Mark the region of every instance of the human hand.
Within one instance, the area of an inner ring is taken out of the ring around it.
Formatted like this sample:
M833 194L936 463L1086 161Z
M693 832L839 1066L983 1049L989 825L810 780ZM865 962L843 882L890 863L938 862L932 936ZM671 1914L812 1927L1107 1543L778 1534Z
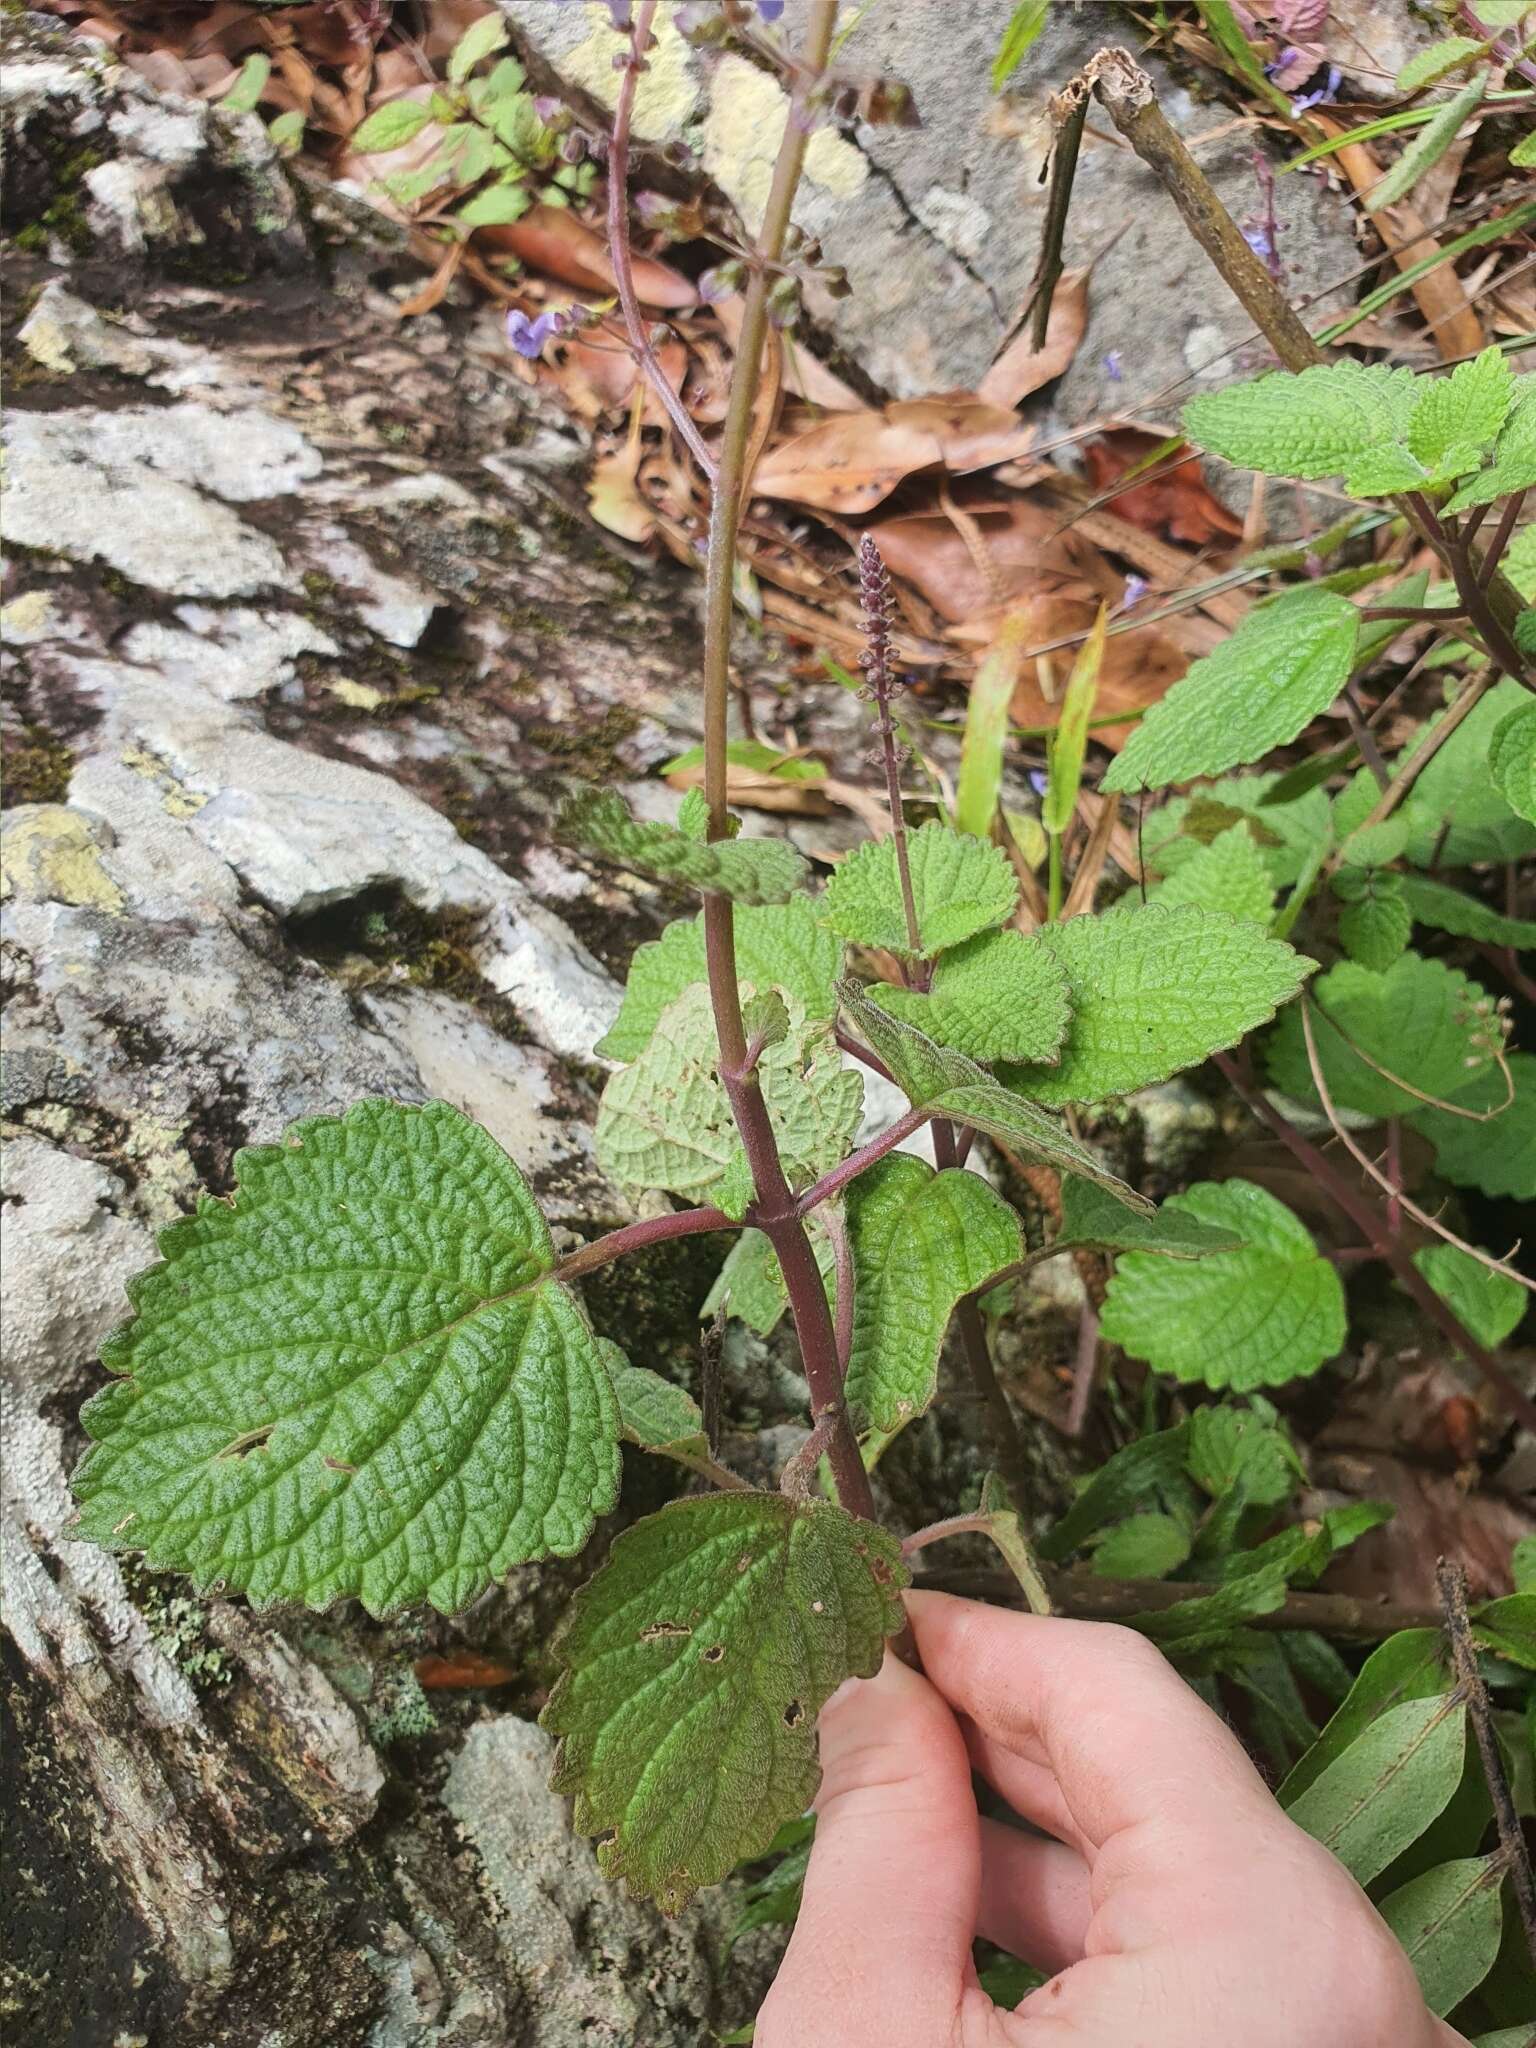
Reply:
M795 1933L756 2028L757 2048L1466 2048L1459 2034L1427 2012L1406 1956L1345 1868L1284 1815L1235 1738L1144 1638L1122 1628L1015 1614L942 1595L916 1594L908 1607L926 1678L889 1656L878 1678L852 1685L822 1712L819 1823ZM977 1935L1055 1974L1008 2015L978 1985L970 1950ZM973 1766L1018 1813L1055 1839L1045 1840L979 1817L970 1779Z

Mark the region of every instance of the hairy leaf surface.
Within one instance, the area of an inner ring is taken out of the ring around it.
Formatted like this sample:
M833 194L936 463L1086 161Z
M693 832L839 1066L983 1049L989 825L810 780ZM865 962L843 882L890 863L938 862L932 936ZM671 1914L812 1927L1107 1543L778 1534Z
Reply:
M233 1202L209 1200L161 1234L163 1261L130 1285L136 1316L103 1347L103 1360L120 1378L88 1404L82 1419L95 1442L76 1476L83 1534L112 1548L143 1549L152 1564L245 1591L257 1607L282 1599L318 1608L349 1594L380 1615L420 1599L454 1612L515 1562L577 1552L617 1496L619 1415L602 1353L574 1296L547 1277L555 1261L546 1227L525 1181L488 1133L450 1106L362 1101L341 1118L296 1123L282 1144L239 1153Z
M1172 797L1146 816L1141 845L1150 865L1163 875L1171 875L1182 862L1193 857L1196 846L1204 844L1244 816L1278 888L1291 886L1311 862L1320 840L1326 841L1330 830L1330 802L1319 786L1287 801L1270 802L1282 779L1270 773L1251 773L1221 779L1201 789L1197 796Z
M1004 923L1017 905L1018 883L1006 855L998 848L933 820L908 837L909 866L922 954L931 955ZM824 920L845 938L906 956L912 953L905 918L894 839L889 837L861 845L841 862L829 880L824 899Z
M1424 875L1410 874L1400 877L1405 902L1415 922L1456 935L1499 946L1522 949L1536 946L1536 922L1504 915L1478 899Z
M1005 1059L1052 1062L1069 1028L1069 997L1065 973L1052 951L1039 937L1010 930L979 935L946 952L937 962L930 994L881 985L870 990L871 999L937 1041L977 1060Z
M1334 877L1333 888L1345 903L1339 914L1338 930L1340 942L1348 956L1373 973L1385 973L1405 951L1411 935L1413 920L1402 875L1375 870L1343 870Z
M1311 1374L1342 1348L1346 1325L1343 1289L1336 1271L1318 1252L1306 1228L1286 1206L1254 1184L1235 1178L1220 1183L1200 1182L1164 1203L1160 1214L1181 1213L1240 1235L1244 1248L1189 1264L1135 1252L1120 1258L1100 1318L1104 1337L1180 1380L1245 1391Z
M903 1625L899 1588L907 1582L896 1539L824 1501L793 1502L779 1493L730 1493L681 1499L618 1536L606 1564L578 1594L555 1649L565 1669L540 1720L561 1739L554 1784L574 1796L577 1830L602 1836L597 1856L607 1875L627 1878L633 1892L677 1913L697 1890L765 1851L779 1826L809 1806L818 1781L813 1728L821 1706L847 1676L874 1674L887 1636Z
M1447 377L1427 379L1409 418L1406 436L1409 449L1421 463L1432 470L1454 448L1470 446L1481 451L1497 437L1515 396L1515 381L1503 351L1492 345L1473 359L1459 364Z
M1341 961L1315 983L1313 1034L1320 1066L1334 1105L1380 1118L1411 1114L1421 1107L1420 1095L1455 1100L1490 1058L1486 1028L1481 1029L1475 1006L1485 1000L1484 990L1447 964L1407 951L1382 974L1350 961ZM1273 1084L1295 1101L1316 1105L1320 1100L1313 1082L1299 1013L1284 1015L1269 1045L1268 1064ZM1418 1096L1398 1083L1408 1081Z
M804 884L806 861L789 843L778 839L729 839L707 844L674 826L635 819L622 799L612 791L592 789L571 798L560 814L556 829L562 838L588 847L644 874L731 896L743 904L758 905L785 901Z
M1477 863L1525 859L1536 850L1536 824L1521 815L1496 785L1490 757L1495 734L1511 712L1531 705L1530 693L1508 677L1486 694L1433 756L1416 781L1404 807L1412 825L1406 855L1417 867L1456 867ZM1438 720L1433 720L1406 744L1411 751Z
M1141 1214L1107 1195L1104 1190L1071 1174L1062 1177L1062 1221L1050 1249L1092 1248L1117 1251L1139 1251L1180 1260L1200 1259L1239 1249L1244 1241L1240 1233L1165 1203L1152 1214Z
M1066 971L1073 1014L1058 1065L1006 1066L1001 1077L1025 1094L1050 1104L1090 1103L1158 1082L1233 1043L1274 1014L1299 988L1312 963L1249 923L1190 906L1148 904L1046 926L1040 934Z
M806 1017L819 1021L834 1014L833 983L840 968L843 946L821 922L811 898L798 894L782 905L739 906L734 919L738 974L743 982L762 988L777 986L803 1006ZM649 1044L662 1013L685 989L707 979L702 916L669 923L658 940L641 945L632 960L619 1016L595 1049L609 1059L635 1060Z
M1276 891L1266 856L1245 822L1229 827L1178 865L1174 873L1151 890L1148 900L1172 908L1188 905L1267 925L1273 913Z
M1523 820L1536 823L1536 703L1528 702L1504 717L1495 729L1489 748L1489 769L1496 787L1510 807Z
M1253 761L1295 737L1337 698L1349 677L1355 654L1359 615L1347 599L1315 585L1295 590L1250 614L1214 652L1196 661L1162 699L1153 703L1104 778L1103 789L1114 792L1158 788Z
M1435 1146L1437 1172L1457 1185L1475 1187L1490 1195L1536 1201L1536 1054L1516 1052L1506 1058L1515 1098L1496 1115L1483 1122L1447 1110L1415 1106L1411 1124ZM1508 1090L1503 1072L1491 1066L1474 1075L1448 1098L1462 1110L1488 1111L1505 1102Z
M1240 466L1274 476L1313 479L1345 472L1384 443L1397 441L1406 429L1420 387L1410 371L1343 361L1294 374L1278 372L1189 401L1182 416L1187 434L1199 446Z
M1412 1962L1426 2005L1433 2014L1444 2017L1482 1982L1492 1967L1500 1946L1503 1924L1502 1881L1505 1868L1497 1855L1457 1859L1437 1866L1391 1893L1381 1904L1381 1914Z
M1332 1851L1361 1884L1367 1884L1414 1842L1445 1807L1462 1779L1465 1743L1465 1707L1447 1697L1407 1701L1381 1714L1289 1804L1290 1818Z
M974 1173L952 1170L938 1173L916 1158L894 1154L876 1162L850 1184L845 1204L855 1277L855 1301L852 1345L845 1389L850 1406L880 1430L894 1430L924 1411L934 1397L942 1340L956 1304L1022 1256L1021 1226L1017 1213Z

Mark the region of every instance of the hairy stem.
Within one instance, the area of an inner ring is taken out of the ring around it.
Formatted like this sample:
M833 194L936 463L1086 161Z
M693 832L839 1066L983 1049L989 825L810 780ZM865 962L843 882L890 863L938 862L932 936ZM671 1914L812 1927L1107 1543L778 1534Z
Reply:
M1487 1689L1480 1672L1468 1614L1466 1574L1460 1563L1443 1557L1437 1561L1436 1578L1458 1686L1466 1702L1503 1850L1532 1962L1536 1965L1536 1882L1522 1824L1504 1766Z
M656 356L634 286L630 246L628 207L628 164L634 100L659 0L640 0L632 24L630 53L621 75L607 162L607 223L610 254L625 327L640 370L655 391L679 435L708 478L715 479L716 464L689 413L667 379Z
M737 1229L741 1226L718 1209L705 1207L662 1215L617 1229L566 1255L557 1263L552 1277L563 1282L577 1279L614 1261L655 1244L696 1234Z
M730 653L737 539L752 422L766 328L769 277L782 252L808 139L808 101L827 63L838 0L812 0L791 103L754 252L753 269L745 297L712 501L705 580L704 679L705 785L711 841L728 837L727 770ZM816 1259L785 1177L774 1133L745 1041L737 976L732 902L723 895L707 894L704 903L707 972L720 1051L720 1072L752 1172L755 1195L753 1222L769 1237L783 1271L811 1398L813 1426L833 1418L827 1453L839 1499L850 1512L874 1520L873 1496L842 1400L842 1378L831 1314Z
M913 1106L883 1132L853 1153L804 1192L797 1200L796 1209L802 1216L823 1204L869 1167L892 1151L930 1119L932 1112L926 1108Z
M1273 1132L1359 1230L1376 1257L1386 1265L1423 1314L1499 1393L1506 1407L1527 1429L1536 1430L1536 1402L1523 1392L1497 1359L1472 1335L1443 1298L1424 1280L1404 1247L1393 1242L1376 1207L1336 1171L1331 1161L1256 1089L1250 1086L1232 1056L1217 1052L1212 1059L1244 1104Z

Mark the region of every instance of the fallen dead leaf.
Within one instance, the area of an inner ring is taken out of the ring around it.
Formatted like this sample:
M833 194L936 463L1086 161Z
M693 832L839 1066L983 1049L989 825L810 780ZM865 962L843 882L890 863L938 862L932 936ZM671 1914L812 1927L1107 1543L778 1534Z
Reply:
M813 405L829 411L861 411L864 401L806 347L785 336L783 384L787 391ZM734 295L715 304L712 310L734 351L739 338L744 312L744 301L740 295ZM720 416L725 412L722 402Z
M425 1690L488 1688L509 1683L519 1675L514 1667L475 1651L458 1650L448 1655L429 1654L416 1660L413 1669L418 1681Z
M756 468L750 488L756 495L782 499L852 517L877 507L908 475L933 468L963 475L1022 455L1034 439L1035 429L1006 408L987 404L970 394L892 402L884 408L836 413L770 450Z
M1221 536L1240 538L1244 526L1208 489L1197 459L1181 460L1175 454L1109 500L1116 515L1135 525L1200 547ZM1083 454L1094 484L1102 493L1161 444L1159 436L1119 427L1086 444Z
M730 802L765 812L811 816L826 816L831 808L828 798L829 783L826 778L816 782L792 780L729 762L727 770L727 794ZM704 766L700 763L673 770L665 777L672 788L683 791L703 786Z
M1469 303L1453 264L1440 262L1408 288L1429 326L1429 335L1444 362L1477 353L1483 347L1484 333L1478 314ZM1436 253L1440 246L1415 205L1402 201L1381 210L1373 217L1399 268L1406 270ZM1382 167L1367 145L1354 142L1334 152L1339 166L1359 194L1370 190L1382 176ZM1323 123L1330 133L1343 132L1340 123Z
M1069 531L1062 532L1060 514L1023 496L1000 501L966 505L965 516L985 551L986 569L976 560L976 546L944 512L912 514L877 521L868 528L892 574L912 585L945 621L955 624L1036 590L1084 575L1091 551Z
M536 204L519 222L480 229L478 235L484 246L516 256L530 268L583 290L612 293L616 285L604 237L570 210ZM631 261L635 292L642 304L661 309L684 309L697 304L697 290L691 281L670 266L637 253Z
M587 488L588 507L593 517L602 527L635 544L645 544L656 532L656 513L638 492L637 480L641 450L639 436L632 433L612 452L599 458L593 465Z
M990 404L1011 407L1066 371L1074 357L1086 327L1088 311L1088 269L1063 271L1054 293L1043 348L1035 350L1032 343L1032 322L999 356L977 385L977 397Z

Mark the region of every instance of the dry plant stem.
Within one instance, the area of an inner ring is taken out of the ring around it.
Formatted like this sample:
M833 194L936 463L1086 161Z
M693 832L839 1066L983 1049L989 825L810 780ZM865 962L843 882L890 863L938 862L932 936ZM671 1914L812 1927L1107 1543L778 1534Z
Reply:
M723 1356L725 1329L725 1313L721 1308L702 1332L700 1346L700 1407L704 1433L711 1457L718 1459L722 1430Z
M1375 1206L1337 1172L1331 1161L1255 1088L1250 1086L1233 1057L1218 1052L1212 1060L1250 1111L1274 1133L1360 1231L1375 1257L1387 1265L1423 1314L1499 1393L1507 1409L1529 1430L1536 1432L1536 1402L1523 1392L1497 1359L1473 1337L1442 1297L1424 1280L1403 1245L1393 1243Z
M1460 1563L1443 1557L1437 1561L1436 1578L1457 1683L1467 1707L1493 1809L1499 1837L1532 1961L1536 1965L1536 1879L1517 1806L1511 1791L1494 1725L1490 1699L1479 1669L1468 1613L1466 1574Z
M1099 1317L1092 1303L1085 1301L1080 1314L1077 1349L1071 1398L1064 1431L1071 1438L1080 1437L1084 1428L1097 1378L1100 1356Z
M715 480L716 464L689 414L667 379L654 352L634 287L630 250L628 206L628 159L634 99L659 0L640 0L633 21L630 56L621 74L607 163L608 183L607 225L610 254L625 328L640 370L655 391L679 435L709 479Z
M1382 1640L1406 1629L1435 1628L1441 1620L1437 1609L1310 1591L1295 1591L1271 1613L1244 1618L1244 1627L1262 1630L1308 1630L1358 1641ZM1097 1620L1130 1620L1221 1590L1211 1584L1190 1582L1124 1581L1102 1578L1088 1568L1046 1567L1042 1572L1055 1610L1063 1616ZM982 1568L940 1568L923 1574L918 1584L1009 1605L1021 1605L1021 1590L1011 1574Z
M1030 306L1033 316L1032 345L1037 352L1043 350L1055 291L1063 271L1062 252L1071 196L1090 94L1078 81L1073 81L1051 106L1057 130L1051 152L1051 181L1042 248Z
M922 948L912 883L900 779L901 751L893 721L891 705L897 682L891 673L889 577L875 541L867 533L861 540L859 552L860 588L868 644L860 661L866 676L865 688L877 706L879 740L908 944L913 955L921 955Z
M1396 771L1364 822L1365 827L1381 823L1396 809L1435 754L1498 679L1498 670L1486 667L1468 678L1461 692L1438 723L1425 733L1408 757Z
M735 558L747 455L766 327L767 295L771 269L780 259L808 139L807 98L826 66L838 0L812 0L791 105L754 254L754 267L745 298L712 502L708 546L704 643L705 788L711 840L728 837L727 748ZM874 1520L873 1495L843 1403L835 1332L817 1262L783 1171L777 1143L745 1041L737 976L732 902L722 894L704 897L707 969L720 1052L720 1073L751 1168L755 1193L752 1221L768 1237L781 1263L810 1393L813 1425L833 1417L827 1453L839 1499L851 1513Z
M1138 157L1152 169L1174 201L1184 221L1288 371L1297 373L1330 360L1288 302L1282 289L1250 247L1183 141L1159 109L1151 81L1125 49L1109 48L1098 51L1082 74ZM1459 566L1455 546L1421 494L1408 493L1391 501L1408 516L1453 572L1460 597L1498 664L1528 688L1536 688L1512 639L1513 622L1524 601L1495 565L1486 583L1479 583L1480 568L1463 546Z

